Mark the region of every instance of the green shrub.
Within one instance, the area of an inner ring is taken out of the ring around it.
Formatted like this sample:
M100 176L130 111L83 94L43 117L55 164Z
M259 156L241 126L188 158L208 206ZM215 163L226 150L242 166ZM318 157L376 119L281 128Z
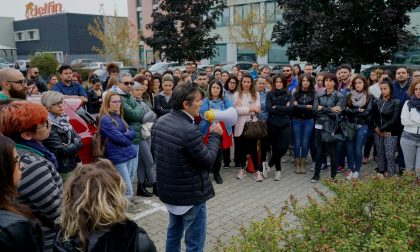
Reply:
M336 182L324 181L324 183L335 195L328 198L323 192L317 191L321 201L309 197L309 203L304 206L298 205L296 200L292 195L277 217L269 211L269 216L260 222L254 222L247 228L241 227L240 236L232 239L229 245L218 243L216 251L265 251L269 252L280 251L420 251L420 194L419 185L414 174L406 174L400 177L397 176L385 179L381 179L374 177L369 177L361 181L348 181L340 180ZM294 222L286 221L285 217L291 215L295 217Z
M37 67L42 75L47 77L53 74L56 74L58 69L59 64L57 60L53 54L48 53L44 53L30 57L30 66L33 67Z

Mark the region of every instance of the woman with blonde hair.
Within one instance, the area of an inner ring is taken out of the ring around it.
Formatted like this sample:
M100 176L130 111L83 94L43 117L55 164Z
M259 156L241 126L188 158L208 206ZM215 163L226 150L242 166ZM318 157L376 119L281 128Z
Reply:
M102 159L95 163L77 167L74 173L69 179L64 193L62 213L59 219L61 229L58 233L54 242L54 251L136 251L141 252L156 251L153 241L149 238L145 230L137 226L137 224L129 219L126 213L129 202L124 196L125 188L124 182L110 161Z
M105 146L105 157L112 161L126 184L126 196L130 199L133 195L132 185L130 176L131 172L129 165L129 161L136 158L137 154L136 150L133 146L132 141L136 136L135 132L123 119L122 101L120 96L116 93L110 90L105 97L99 116L99 127L100 134L106 143Z

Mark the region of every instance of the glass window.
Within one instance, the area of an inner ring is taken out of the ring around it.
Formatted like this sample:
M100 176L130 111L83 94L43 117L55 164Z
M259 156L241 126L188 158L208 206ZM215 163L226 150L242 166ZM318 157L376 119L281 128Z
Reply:
M210 63L212 64L216 64L227 61L226 60L227 54L227 48L226 44L218 44L216 50L216 54L210 59Z
M255 50L249 47L242 45L238 45L237 50L237 61L256 61L256 54Z
M142 0L138 0L137 3L137 7L142 7Z
M251 10L255 12L256 16L255 21L258 22L260 18L260 4L258 3L252 3L254 4L250 5L251 6ZM247 13L249 13L248 11Z
M268 63L288 63L289 61L287 54L286 56L287 45L284 47L282 47L275 43L273 43L271 48L268 53Z
M265 14L266 20L270 23L283 20L282 19L282 11L279 7L276 2L271 1L265 3Z
M138 13L138 29L141 30L142 30L143 26L143 22L142 13L141 11L139 12Z
M239 18L242 19L243 17L243 11L244 5L236 5L238 6L234 6L234 16L235 24L237 24L236 20Z
M229 8L224 8L223 11L222 15L218 17L218 20L217 18L216 23L217 27L225 26L229 25L229 19L230 17Z

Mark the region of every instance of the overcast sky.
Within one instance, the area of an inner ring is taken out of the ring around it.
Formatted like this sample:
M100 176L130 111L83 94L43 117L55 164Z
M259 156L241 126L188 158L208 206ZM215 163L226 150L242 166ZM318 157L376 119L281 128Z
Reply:
M112 15L116 8L118 16L127 16L127 0L55 0L54 3L61 3L63 7L63 11L67 12L76 13L99 14L101 2L104 6L104 10L105 14ZM0 0L0 17L13 17L17 20L21 20L25 18L25 5L32 1L34 5L42 6L53 0Z

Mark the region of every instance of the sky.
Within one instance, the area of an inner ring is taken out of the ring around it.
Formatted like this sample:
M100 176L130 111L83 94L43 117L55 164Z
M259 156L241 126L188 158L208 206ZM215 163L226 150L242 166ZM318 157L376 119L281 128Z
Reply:
M54 2L57 3L61 3L63 7L63 12L77 13L94 14L100 14L100 7L102 2L103 6L104 14L109 15L113 15L115 8L117 11L117 16L128 16L127 11L127 0L54 0ZM0 17L13 17L17 20L25 19L25 13L26 9L25 5L31 2L35 5L44 6L45 3L52 2L53 0L4 0L0 0Z

